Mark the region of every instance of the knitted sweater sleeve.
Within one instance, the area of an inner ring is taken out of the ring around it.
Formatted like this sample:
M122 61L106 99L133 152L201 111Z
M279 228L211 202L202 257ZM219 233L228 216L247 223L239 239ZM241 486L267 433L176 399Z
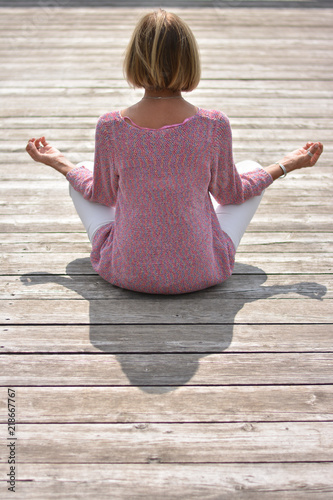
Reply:
M211 179L209 187L209 191L220 205L235 204L240 204L254 196L260 195L263 190L273 182L271 175L264 169L258 168L250 172L239 174L237 170L233 159L232 144L232 134L229 119L223 113L219 113L216 122L213 141L214 145L214 156L211 169Z
M118 186L118 174L115 166L114 157L114 152L112 136L108 128L108 121L102 116L98 121L95 136L95 144L94 171L92 172L84 166L77 167L69 172L66 177L76 191L80 192L86 200L108 206L115 206L117 198Z

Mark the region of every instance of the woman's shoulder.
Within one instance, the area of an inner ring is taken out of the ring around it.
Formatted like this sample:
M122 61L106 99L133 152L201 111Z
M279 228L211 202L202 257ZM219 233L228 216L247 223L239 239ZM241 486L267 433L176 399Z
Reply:
M97 123L97 127L100 128L110 125L121 120L121 119L120 115L118 111L113 111L105 113L99 117Z
M214 122L220 122L229 124L229 119L227 115L223 112L219 110L214 109L208 110L209 109L200 108L200 115Z
M223 112L219 110L214 109L210 110L200 108L200 114L203 118L205 120L209 123L209 129L212 135L220 139L221 137L223 140L230 140L232 132L231 131L231 127L229 119L227 115Z

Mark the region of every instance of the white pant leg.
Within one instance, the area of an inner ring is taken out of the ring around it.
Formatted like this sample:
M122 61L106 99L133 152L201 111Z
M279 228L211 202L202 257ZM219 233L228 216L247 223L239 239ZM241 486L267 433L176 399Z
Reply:
M99 228L115 220L115 207L108 207L97 203L93 203L83 198L82 194L74 190L70 183L69 185L69 191L76 210L87 232L90 241L92 242L94 235ZM84 166L92 171L94 166L93 162L88 161L77 164L76 166Z
M237 249L241 239L244 234L260 203L264 192L260 195L254 197L239 205L219 205L212 197L212 201L222 230L229 235L236 249ZM262 168L260 164L250 160L246 160L236 164L236 167L239 173L249 172L259 167Z

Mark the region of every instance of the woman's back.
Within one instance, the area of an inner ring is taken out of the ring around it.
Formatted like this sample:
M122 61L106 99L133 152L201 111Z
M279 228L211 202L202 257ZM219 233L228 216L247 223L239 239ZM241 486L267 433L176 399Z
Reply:
M93 241L92 263L96 271L105 279L116 285L138 291L153 293L183 293L201 289L221 282L231 274L235 251L231 239L221 230L209 194L209 190L222 202L242 202L244 193L246 197L258 193L271 182L270 176L264 171L252 174L252 180L256 179L257 191L253 192L251 186L237 176L233 162L230 127L227 117L219 112L199 109L196 114L177 124L165 125L160 129L143 128L130 123L117 111L105 115L99 120L96 136L96 152L93 182L84 191L85 179L89 174L85 168L68 177L75 189L79 189L87 200L111 206L116 205L115 221L97 231Z

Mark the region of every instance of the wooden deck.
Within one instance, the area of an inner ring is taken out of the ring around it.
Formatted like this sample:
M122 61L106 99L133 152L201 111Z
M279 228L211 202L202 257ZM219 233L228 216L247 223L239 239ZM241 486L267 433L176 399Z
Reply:
M316 168L292 174L270 187L240 246L234 276L222 285L201 292L179 296L150 296L114 288L94 274L89 263L89 243L69 199L67 181L49 168L32 163L24 150L28 137L44 134L74 161L93 158L95 123L102 113L134 103L143 92L130 91L122 78L121 63L126 43L142 8L106 6L69 8L63 0L51 2L15 2L16 8L0 0L1 190L1 396L0 498L22 500L123 499L316 500L333 498L333 437L332 180L333 8L316 9L316 2L298 2L284 2L285 9L271 1L270 8L248 7L239 2L190 2L174 9L192 26L201 48L203 78L199 88L188 97L191 102L202 107L223 109L229 116L233 127L235 161L251 158L267 165L308 140L322 140L326 151ZM8 388L15 390L16 418L16 493L8 491Z

